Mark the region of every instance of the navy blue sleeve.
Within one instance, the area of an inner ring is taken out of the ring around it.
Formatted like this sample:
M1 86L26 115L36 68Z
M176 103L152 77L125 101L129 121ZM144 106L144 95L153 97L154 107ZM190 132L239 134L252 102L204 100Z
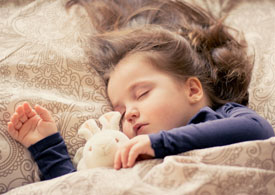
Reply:
M210 108L203 110L196 115L188 125L170 130L166 131L162 131L158 133L149 135L152 147L155 152L155 157L160 158L196 149L199 149L217 146L221 146L245 141L266 139L274 136L274 132L272 126L263 118L248 108L240 105L240 106L233 104L228 104L222 107L222 110L218 110L218 112L210 111Z
M41 172L42 176L41 175L41 180L46 180L58 177L72 172L76 171L71 161L70 157L68 153L67 148L63 139L59 133L55 133L36 143L28 148L37 164Z

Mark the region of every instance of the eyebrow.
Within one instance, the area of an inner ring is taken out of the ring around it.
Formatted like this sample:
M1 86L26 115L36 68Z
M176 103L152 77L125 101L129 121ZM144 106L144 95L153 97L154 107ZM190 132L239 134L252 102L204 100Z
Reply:
M131 86L129 87L129 91L134 91L135 89L141 85L147 84L149 82L147 81L139 81L137 82Z

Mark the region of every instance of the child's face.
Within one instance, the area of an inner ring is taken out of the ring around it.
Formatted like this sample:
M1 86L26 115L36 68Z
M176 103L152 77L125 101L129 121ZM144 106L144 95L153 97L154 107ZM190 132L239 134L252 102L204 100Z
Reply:
M146 134L158 132L161 130L169 130L176 127L186 125L192 116L192 106L189 101L185 82L181 82L173 78L169 75L156 69L141 53L128 56L119 62L115 69L111 74L108 86L108 94L111 102L115 110L123 114L122 127L123 132L130 138L142 134Z

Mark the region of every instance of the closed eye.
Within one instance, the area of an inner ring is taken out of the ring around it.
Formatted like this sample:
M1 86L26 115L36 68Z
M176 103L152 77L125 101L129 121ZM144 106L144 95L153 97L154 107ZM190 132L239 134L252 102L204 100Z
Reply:
M150 90L146 91L140 94L137 98L138 100L146 96L149 92L149 91Z

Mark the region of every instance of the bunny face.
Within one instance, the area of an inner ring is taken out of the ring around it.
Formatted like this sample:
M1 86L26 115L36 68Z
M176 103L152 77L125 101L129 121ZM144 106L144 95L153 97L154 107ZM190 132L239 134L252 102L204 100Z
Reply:
M117 141L113 137L109 136L106 136L102 137L102 135L98 135L100 134L94 136L94 137L87 141L87 142L84 149L86 153L87 152L94 152L98 157L101 156L105 156L107 155L118 147Z
M83 158L87 168L102 167L110 167L113 165L113 161L115 153L116 152L118 147L118 143L115 138L114 138L109 135L106 136L102 134L107 134L102 132L102 133L95 134L93 137L86 142L83 152Z
M99 120L102 125L102 130L100 130L95 121L96 120L91 119L85 122L80 128L78 132L80 136L86 139L86 143L84 149L80 148L77 153L74 159L75 164L77 164L77 170L81 170L86 169L98 167L112 167L114 162L114 157L117 150L121 143L122 144L130 139L123 133L119 131L119 127L120 113L116 112L109 112L100 117Z
M90 139L86 142L83 153L84 162L85 162L87 168L102 167L112 167L113 165L114 157L119 145L128 140L127 136L126 136L122 133L118 131L110 130L106 130L101 132L97 133Z

